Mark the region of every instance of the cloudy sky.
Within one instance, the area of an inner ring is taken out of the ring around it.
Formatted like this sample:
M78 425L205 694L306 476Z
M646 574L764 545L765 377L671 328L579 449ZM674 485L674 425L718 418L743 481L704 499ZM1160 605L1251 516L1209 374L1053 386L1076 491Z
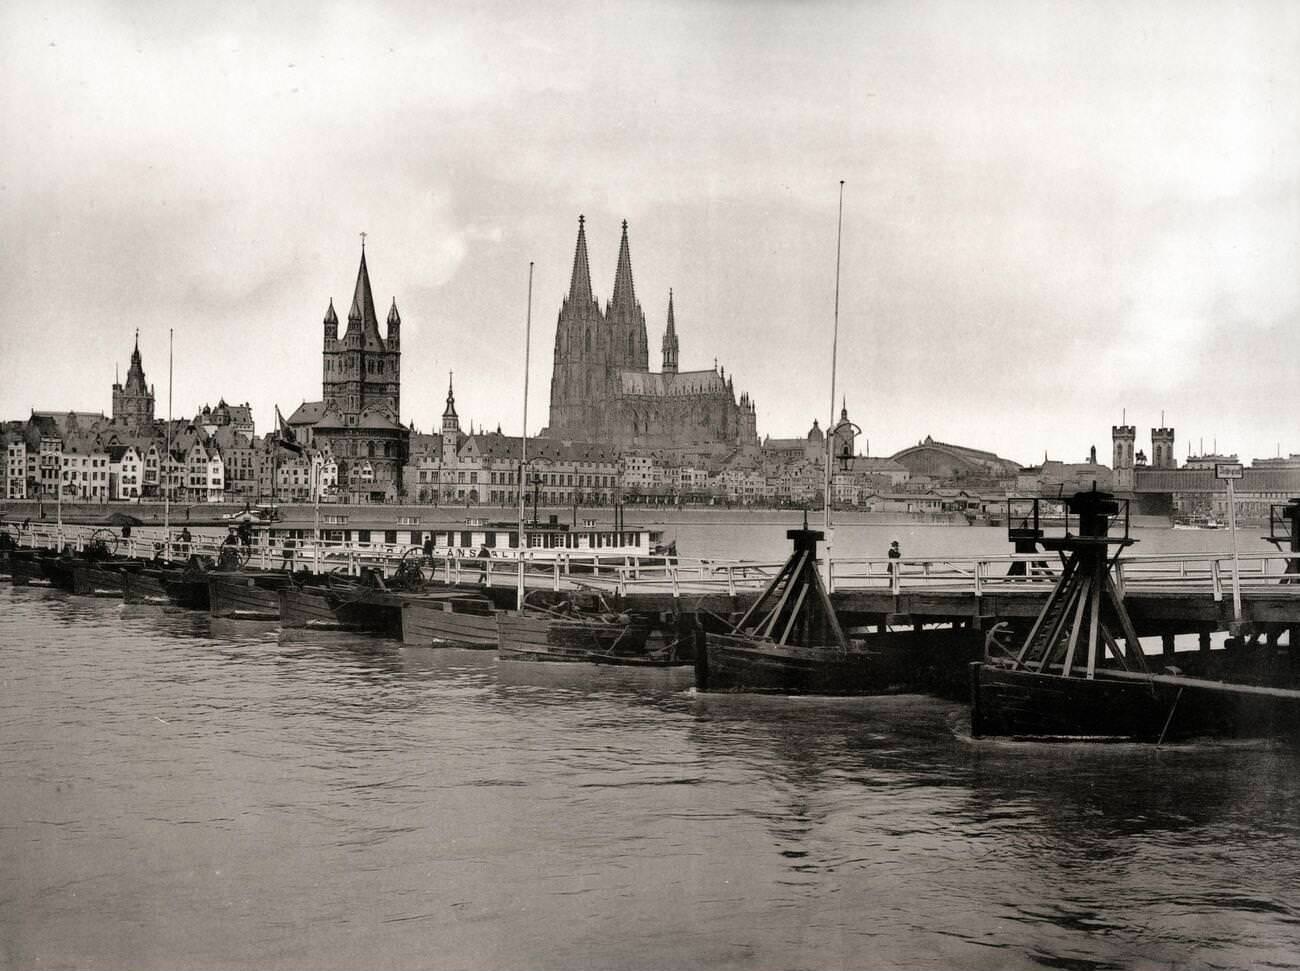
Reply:
M760 434L797 435L828 414L838 180L845 180L838 386L877 455L931 435L1021 459L1081 459L1092 443L1104 457L1123 408L1144 441L1163 410L1185 457L1188 443L1253 456L1300 450L1300 282L1300 6L1293 3L559 3L8 3L0 11L0 417L25 417L31 408L108 410L115 363L125 368L135 330L165 414L168 328L175 328L175 414L219 398L251 402L260 426L320 392L320 322L330 297L347 312L364 230L377 304L395 296L404 321L403 420L436 427L451 370L463 422L520 428L528 263L535 260L530 431L545 424L555 319L567 286L579 212L587 216L594 283L602 300L612 288L621 219L629 220L634 273L656 367L669 287L674 290L683 369L722 365L757 400Z

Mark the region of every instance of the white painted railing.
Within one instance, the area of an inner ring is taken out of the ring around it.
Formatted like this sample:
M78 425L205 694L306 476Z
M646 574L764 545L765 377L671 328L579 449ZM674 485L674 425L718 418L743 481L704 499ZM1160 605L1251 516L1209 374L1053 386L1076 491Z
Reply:
M427 577L449 584L517 585L521 572L528 587L562 589L591 588L615 594L670 594L674 597L722 593L731 596L764 588L778 572L785 561L689 560L648 556L596 557L584 552L492 550L486 559L471 551L446 551L426 557L419 548L407 545L322 542L295 538L286 555L284 539L238 547L251 566L267 569L290 567L358 575L365 567L391 575L403 559L419 564ZM916 591L968 592L977 597L1014 590L1048 590L1058 577L1062 560L1054 553L917 557L894 560L882 557L832 559L828 574L831 591L882 590L897 596ZM1116 562L1113 575L1121 595L1135 592L1204 590L1218 602L1231 595L1233 558L1230 552L1125 555ZM1281 584L1290 564L1300 564L1300 554L1281 552L1248 552L1237 557L1241 588L1246 591L1268 588L1300 594L1300 574L1293 589ZM37 523L24 528L7 525L20 546L56 549L66 544L81 552L101 526ZM167 540L162 527L138 526L127 539L117 538L117 554L149 560ZM218 558L225 538L219 530L195 529L187 545L171 530L171 558L182 559L191 552ZM1011 575L1012 564L1021 564L1019 573Z

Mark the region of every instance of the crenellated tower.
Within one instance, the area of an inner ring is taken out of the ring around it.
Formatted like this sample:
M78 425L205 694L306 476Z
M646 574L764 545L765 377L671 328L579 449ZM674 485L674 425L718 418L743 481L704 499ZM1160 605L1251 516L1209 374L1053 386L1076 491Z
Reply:
M1113 456L1112 465L1116 490L1123 491L1133 490L1134 480L1136 427L1126 424L1112 427Z
M1151 429L1152 449L1152 460L1151 467L1158 469L1169 469L1178 467L1174 451L1175 437L1175 430L1171 427L1161 427Z

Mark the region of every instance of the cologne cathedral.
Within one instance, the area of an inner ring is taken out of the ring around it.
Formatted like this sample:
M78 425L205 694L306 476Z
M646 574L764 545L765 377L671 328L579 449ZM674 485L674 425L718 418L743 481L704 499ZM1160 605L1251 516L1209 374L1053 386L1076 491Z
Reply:
M549 426L544 434L552 438L607 443L624 448L660 449L709 445L727 449L757 444L755 406L746 393L737 399L732 379L720 369L679 371L679 346L671 290L668 299L666 325L662 343L662 371L651 372L645 316L634 291L626 220L623 229L612 296L602 309L592 292L584 219L581 215L569 291L559 312L555 339Z

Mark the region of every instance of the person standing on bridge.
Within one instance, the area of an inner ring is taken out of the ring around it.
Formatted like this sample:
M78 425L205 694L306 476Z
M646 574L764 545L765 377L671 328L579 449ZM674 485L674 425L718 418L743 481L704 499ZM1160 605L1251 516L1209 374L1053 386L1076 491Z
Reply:
M899 564L898 562L901 558L901 550L899 541L893 540L887 554L889 561L888 567L890 575L893 576L899 572Z

